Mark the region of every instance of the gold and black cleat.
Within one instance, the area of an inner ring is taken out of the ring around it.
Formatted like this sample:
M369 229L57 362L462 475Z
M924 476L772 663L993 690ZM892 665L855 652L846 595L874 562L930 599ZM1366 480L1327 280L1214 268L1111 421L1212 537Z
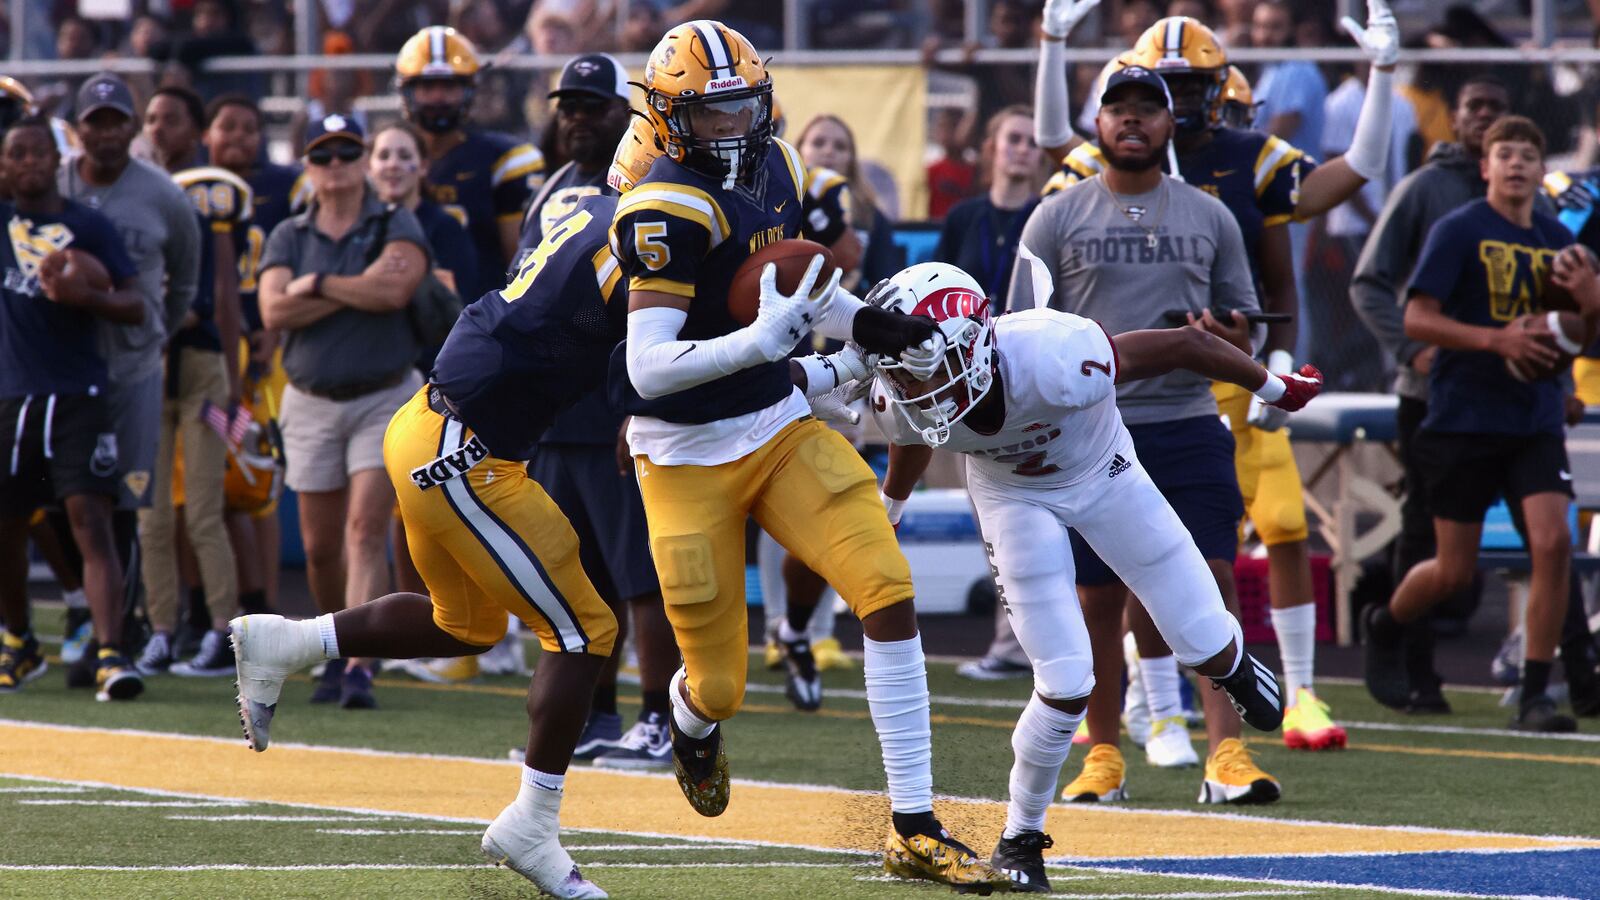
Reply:
M679 730L670 713L667 717L670 728L674 769L677 781L691 807L702 816L715 817L722 814L729 803L731 787L720 722L716 725L710 735L702 739L690 738Z
M1006 891L1012 886L1009 875L977 857L973 852L939 827L937 836L919 832L908 837L892 830L886 844L883 870L890 875L908 879L921 879L949 885L958 893L967 893L987 896L995 890Z

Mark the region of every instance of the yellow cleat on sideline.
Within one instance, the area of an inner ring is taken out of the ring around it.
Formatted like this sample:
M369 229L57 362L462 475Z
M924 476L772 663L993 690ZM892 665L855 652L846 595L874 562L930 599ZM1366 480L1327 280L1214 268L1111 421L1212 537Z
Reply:
M838 638L830 637L812 643L812 650L818 670L822 671L833 670L849 670L855 668L855 661L843 651Z
M1127 799L1125 788L1125 763L1118 747L1111 744L1097 744L1089 751L1080 774L1062 790L1061 799L1068 802L1113 802Z
M921 879L949 885L959 893L972 893L987 895L995 890L1007 890L1011 884L1009 876L973 854L957 843L922 834L906 837L892 831L886 843L884 869L887 874L905 879Z
M1250 804L1275 802L1281 797L1281 787L1278 781L1258 767L1242 741L1235 737L1223 740L1206 762L1204 779L1198 802L1212 804Z

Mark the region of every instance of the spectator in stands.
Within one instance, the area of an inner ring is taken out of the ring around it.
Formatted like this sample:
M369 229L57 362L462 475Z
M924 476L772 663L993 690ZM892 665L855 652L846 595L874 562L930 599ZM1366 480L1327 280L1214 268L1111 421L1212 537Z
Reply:
M1316 64L1307 60L1291 60L1265 64L1254 86L1254 97L1259 106L1258 127L1301 148L1318 148L1322 146L1323 108L1327 93L1326 84ZM1297 21L1295 10L1286 0L1264 0L1256 6L1252 20L1252 45L1261 48L1292 48Z
M1123 0L1117 10L1115 31L1112 36L1112 45L1120 50L1132 48L1142 34L1162 17L1162 7L1154 0ZM1089 130L1093 131L1092 124Z
M312 124L303 156L314 194L309 210L279 224L269 236L259 270L260 309L265 326L285 331L284 365L291 385L285 390L282 418L289 486L299 493L300 522L311 592L320 611L329 613L388 594L387 537L395 495L383 466L382 441L389 419L422 384L414 366L419 347L405 309L431 265L426 237L411 210L386 206L365 181L365 135L354 122L336 113ZM370 662L330 662L312 697L313 702L339 702L344 708L373 708Z
M0 145L0 166L12 197L0 207L10 238L0 245L0 264L5 268L0 306L0 437L11 449L8 466L0 466L0 610L6 628L0 639L0 692L10 693L43 674L47 665L31 630L26 549L29 517L44 503L62 502L83 561L83 583L90 602L99 649L93 662L100 700L127 700L143 691L143 682L121 651L123 570L117 555L111 521L116 485L116 445L105 398L110 373L93 340L95 320L136 323L146 315L145 303L135 288L135 271L111 222L94 210L59 196L55 175L60 160L48 118L30 116L11 126ZM57 251L69 247L89 253L104 265L113 286L110 291L93 289L81 274L68 275Z
M860 274L852 273L856 284L870 285L893 275L902 266L894 245L892 224L878 207L875 193L863 174L853 134L847 125L835 115L823 114L811 119L798 135L797 146L805 165L828 168L844 176L848 182L851 202L850 219L862 244ZM851 283L852 277L846 277L845 284Z
M100 54L101 47L99 32L93 23L77 15L68 15L61 20L56 30L55 55L59 61L91 60ZM85 79L80 76L67 76L44 83L34 94L39 109L61 118L73 120L75 116L75 98Z
M1254 10L1257 0L1217 0L1221 19L1214 27L1215 32L1225 47L1231 49L1251 47L1250 34Z
M240 400L238 355L241 327L234 225L249 217L249 188L238 176L196 166L205 122L205 107L197 94L185 88L161 88L147 103L143 126L162 166L185 191L201 221L201 278L194 303L181 328L169 342L151 504L139 516L143 584L153 633L137 663L142 674L151 675L171 670L180 675L207 677L229 675L235 668L226 625L238 612L238 587L235 561L224 520L224 477L228 448L221 433L207 419L212 409L229 421ZM180 593L176 575L179 521L174 463L182 440L182 522L198 566L198 586L203 588L211 622L193 659L174 665L178 652L174 637Z
M194 212L184 193L161 168L130 158L129 150L138 129L132 93L118 76L102 72L84 83L77 96L76 132L85 152L60 170L57 179L63 195L99 210L114 223L138 273L138 286L146 309L140 325L100 322L99 346L110 373L107 398L117 443L119 498L113 522L119 548L129 575L136 541L137 510L148 505L157 452L164 382L163 352L168 339L179 330L196 297L201 262L199 229ZM88 668L76 668L68 684L88 686ZM93 653L86 653L82 660L92 661Z
M1405 336L1440 347L1430 377L1430 408L1415 438L1418 450L1431 460L1425 484L1434 518L1437 555L1410 569L1389 602L1366 610L1366 687L1384 705L1403 707L1410 697L1403 649L1404 631L1440 602L1472 584L1484 517L1499 496L1521 510L1532 569L1524 626L1526 641L1519 710L1510 723L1513 729L1540 732L1575 732L1577 722L1559 712L1547 688L1568 605L1572 537L1566 519L1573 492L1565 447L1563 386L1556 378L1525 379L1511 366L1554 363L1558 351L1518 320L1524 315L1541 314L1541 295L1553 287L1567 291L1590 323L1600 314L1600 275L1586 253L1570 248L1573 235L1552 216L1533 208L1544 173L1544 138L1536 124L1520 116L1506 116L1489 128L1482 140L1487 196L1446 215L1431 228L1406 293ZM1573 685L1573 710L1583 712L1599 698L1580 695Z
M303 144L308 124L336 113L356 122L364 131L369 124L365 111L356 109L356 99L372 95L374 86L371 73L332 67L311 70L307 86L309 98L303 109L296 112L290 123L291 139L297 144ZM354 51L355 45L349 35L339 31L328 31L322 37L322 53L328 56L346 55Z
M261 94L262 77L258 73L238 72L211 72L206 70L207 61L217 57L232 56L254 56L258 51L244 26L238 0L196 0L192 13L190 33L178 42L174 56L189 72L193 88L206 100L227 93L239 92L254 95Z
M926 166L926 174L929 198L928 217L933 220L942 220L954 206L971 196L977 175L977 168L968 158L974 111L946 107L934 110L931 119L930 143L940 148L942 156Z
M651 3L640 2L628 4L627 16L624 22L618 39L617 50L624 53L649 53L656 45L668 27L663 18L660 10Z
M1395 390L1399 395L1397 418L1398 445L1407 490L1403 501L1401 531L1396 541L1393 577L1397 584L1414 565L1435 555L1433 513L1424 486L1430 462L1417 448L1415 435L1428 410L1428 379L1438 350L1405 335L1401 310L1402 294L1431 227L1443 216L1485 194L1486 186L1481 173L1482 141L1486 130L1509 111L1510 95L1503 81L1482 73L1463 85L1454 105L1454 129L1459 142L1436 145L1423 166L1399 182L1389 196L1361 252L1351 286L1351 305L1397 367ZM1408 672L1411 694L1405 710L1416 713L1449 712L1432 663L1430 632L1425 628L1412 629Z
M991 302L991 315L1004 314L1011 273L1022 228L1038 199L1045 175L1044 155L1034 139L1032 107L1018 105L1000 111L988 121L981 154L987 192L957 204L947 217L932 258L955 265L976 278L984 287Z

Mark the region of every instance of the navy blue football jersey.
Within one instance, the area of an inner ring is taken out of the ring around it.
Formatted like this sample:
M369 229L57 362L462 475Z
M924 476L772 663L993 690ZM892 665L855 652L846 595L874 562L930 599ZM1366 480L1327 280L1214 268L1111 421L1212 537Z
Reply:
M532 194L542 185L545 164L539 149L501 133L467 131L465 139L428 167L428 188L431 198L466 227L479 254L479 284L462 288L462 296L478 296L497 287L510 262L502 248L498 223L505 219L519 221Z
M727 296L735 272L744 261L767 244L801 236L805 172L797 150L781 140L774 140L764 164L749 184L724 190L721 180L692 171L665 156L656 160L648 174L620 200L610 237L630 290L663 291L689 300L687 319L678 336L683 340L711 339L744 327L728 313ZM679 423L699 424L751 413L778 403L793 391L787 362L762 364L661 398L643 399L628 381L622 348L617 349L609 385L614 402L627 412Z
M0 242L0 400L30 395L97 393L106 387L107 369L96 347L96 319L90 312L51 301L43 292L38 276L40 264L53 252L73 247L89 252L103 263L114 285L136 277L137 272L113 224L101 213L68 199L59 214L19 213L10 202L0 202L0 221L5 223L6 239Z
M617 201L614 197L590 196L552 227L504 288L486 293L464 310L439 352L430 378L494 456L515 461L531 458L540 437L557 415L604 382L610 352L625 337L627 305L621 270L607 240Z
M252 210L248 220L235 227L234 236L239 268L239 289L244 322L247 331L259 331L262 327L259 311L257 283L259 264L268 236L277 225L303 209L310 203L311 189L307 178L298 167L286 166L264 163L244 178L251 191Z
M215 319L215 296L216 234L236 235L247 232L254 205L248 183L230 171L212 166L198 166L173 173L173 179L184 191L200 222L201 244L201 264L196 295L190 307L199 317L195 324L181 330L172 338L176 345L215 351L221 351L220 338ZM244 248L235 242L235 253L240 255L240 270Z

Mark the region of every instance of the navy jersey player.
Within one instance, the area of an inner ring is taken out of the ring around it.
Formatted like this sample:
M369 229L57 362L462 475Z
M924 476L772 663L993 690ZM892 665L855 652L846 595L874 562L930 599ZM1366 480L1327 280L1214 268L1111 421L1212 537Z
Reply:
M729 802L730 784L720 722L734 715L743 700L747 663L744 591L745 521L749 516L835 586L864 624L867 701L879 733L894 819L884 863L895 873L973 887L996 887L1005 878L948 835L934 817L926 672L915 622L910 575L878 496L875 477L846 440L813 418L789 374L786 358L808 328L838 338L854 337L869 351L897 354L929 373L943 347L930 320L867 307L837 287L838 272L822 283L817 259L791 295L778 290L773 268L763 274L760 310L754 322L743 327L730 316L727 291L738 267L761 247L801 234L804 168L795 149L771 136L771 79L753 44L720 22L699 19L670 29L651 53L644 76L647 112L665 154L619 203L611 237L629 289L628 337L612 379L631 416L628 435L648 516L650 540L667 610L685 660L670 689L673 756L680 788L701 815L718 816ZM808 391L835 387L841 359L799 364Z
M397 81L407 119L423 130L429 162L428 179L432 199L454 215L469 232L479 252L479 286L461 286L462 296L477 296L495 287L516 253L524 208L544 179L545 161L533 145L503 134L467 129L463 121L471 103L481 63L473 43L450 27L430 26L418 32L404 44L396 60Z
M0 208L5 237L0 242L0 437L11 450L0 470L0 531L5 544L0 559L0 613L6 628L0 640L0 693L12 692L44 672L46 663L31 632L25 552L28 519L39 506L57 500L65 505L75 541L84 559L83 578L99 646L96 669L97 700L126 700L142 692L142 679L120 650L123 571L112 537L112 505L117 489L117 443L106 401L108 370L95 345L96 320L136 324L144 320L144 305L133 283L137 273L113 225L101 213L59 196L55 179L60 158L48 118L30 115L12 124L0 145L0 170L12 196ZM96 290L76 268L63 265L62 249L88 251L105 266L113 288Z

